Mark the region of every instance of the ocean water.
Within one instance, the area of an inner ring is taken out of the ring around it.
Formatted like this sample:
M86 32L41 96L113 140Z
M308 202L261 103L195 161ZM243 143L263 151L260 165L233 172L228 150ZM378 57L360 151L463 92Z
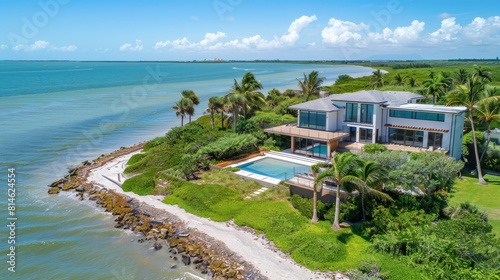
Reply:
M167 250L153 251L151 243L137 244L138 235L114 228L113 218L94 206L93 202L77 200L70 192L51 197L47 193L47 185L66 174L69 167L73 167L85 160L91 160L102 154L162 135L170 128L180 123L171 107L180 97L180 91L187 89L194 90L203 102L196 108L196 115L200 116L206 108L208 97L228 93L235 77L240 80L246 71L251 71L264 86L264 93L273 88L295 88L302 73L317 70L331 82L340 74L348 74L355 77L372 74L372 69L355 66L335 66L274 63L156 63L100 62L22 62L0 61L0 275L9 279L196 279L205 277L191 267L185 267L169 257ZM8 271L9 250L8 209L8 168L15 168L16 188L15 273Z

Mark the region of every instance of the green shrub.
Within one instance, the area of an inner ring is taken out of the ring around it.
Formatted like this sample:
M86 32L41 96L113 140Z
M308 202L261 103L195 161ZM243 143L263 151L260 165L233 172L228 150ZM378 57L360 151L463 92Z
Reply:
M240 168L232 167L231 166L229 167L224 168L228 171L232 172L236 172L241 170Z
M142 174L133 177L126 180L122 185L122 189L127 192L131 191L139 195L150 195L153 190L155 186L155 181L154 177L155 173L149 171Z
M303 198L297 195L292 195L294 196L291 196L290 200L292 204L301 214L309 219L311 219L313 214L313 199L311 199ZM319 200L317 202L317 214L319 219L325 219L325 215L331 207L331 205L327 204L324 203Z
M260 146L262 147L258 147L265 150L280 151L281 151L280 147L274 146Z
M448 205L448 195L443 193L435 193L429 195L423 196L404 195L406 194L398 195L394 200L394 206L401 210L408 211L424 210L426 214L434 214L444 218L445 214L443 211Z
M363 149L366 153L371 154L375 154L387 151L388 149L386 146L381 144L376 143L374 144L368 144L363 146Z
M250 151L255 148L258 141L254 136L247 134L238 135L236 134L231 134L224 137L218 139L218 140L200 148L198 152L199 155L208 156L214 159L219 160L226 160L239 154L243 154Z
M143 153L139 154L136 154L131 157L127 163L127 165L131 165L136 163L140 161L142 159L148 155L146 154L142 154Z
M406 211L402 212L398 209L394 208L386 208L382 206L378 206L372 213L372 220L364 223L362 229L365 234L371 236L378 234L382 234L393 231L399 231L408 227L429 224L436 219L436 215L425 214L424 210L412 211Z

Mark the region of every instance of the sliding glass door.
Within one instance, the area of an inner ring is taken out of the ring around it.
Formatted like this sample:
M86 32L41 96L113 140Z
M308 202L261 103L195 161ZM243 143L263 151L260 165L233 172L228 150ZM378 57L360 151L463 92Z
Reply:
M314 157L322 158L326 158L327 156L327 143L323 141L319 141L315 140L296 137L294 142L295 148L295 153L301 154Z

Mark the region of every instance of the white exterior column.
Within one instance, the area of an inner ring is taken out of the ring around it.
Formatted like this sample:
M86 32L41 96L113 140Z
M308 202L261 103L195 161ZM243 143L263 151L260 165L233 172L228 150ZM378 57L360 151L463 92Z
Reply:
M423 147L427 148L428 146L428 133L429 133L428 131L424 131L423 136Z
M358 127L356 127L356 142L360 142L360 128Z
M359 123L361 120L361 104L358 103L357 106L358 104L357 108L358 106L357 110L358 108L357 113L357 120L355 120Z
M372 144L375 144L376 142L376 138L379 136L376 134L377 130L375 126L372 131L373 131L372 134Z

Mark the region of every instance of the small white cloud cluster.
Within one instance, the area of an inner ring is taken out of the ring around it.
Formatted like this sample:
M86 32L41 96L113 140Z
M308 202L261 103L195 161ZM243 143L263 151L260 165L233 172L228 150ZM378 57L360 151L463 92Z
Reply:
M191 42L185 37L181 39L177 39L172 41L161 41L156 43L155 49L160 49L169 47L175 49L183 50L187 49L202 50L213 50L232 49L243 50L255 48L261 50L267 50L294 46L296 42L300 39L300 32L311 23L317 20L317 18L314 14L313 16L303 16L295 20L289 27L287 32L280 37L276 36L271 40L263 39L260 34L249 37L222 42L220 42L228 36L223 32L211 33L206 33L204 39L199 42Z
M132 44L128 43L126 43L119 48L122 51L141 51L145 48L142 45L142 41L140 40L136 40L135 45L136 46L132 46Z
M363 23L358 24L353 22L339 20L334 18L330 19L328 27L324 28L321 34L323 43L326 45L336 47L364 47L381 48L388 45L399 46L413 46L415 42L419 42L419 46L432 46L445 44L454 41L462 41L463 43L476 45L490 43L488 44L500 43L500 17L496 16L488 18L477 17L469 24L463 27L456 23L456 17L451 17L448 13L444 13L439 15L442 19L440 28L434 32L424 33L425 23L417 20L413 20L411 25L398 27L391 29L387 27L383 29L381 33L370 32L370 26Z
M42 50L51 50L56 51L69 52L77 50L77 46L73 45L58 47L55 46L50 44L49 42L41 40L37 40L39 41L36 41L32 44L20 44L13 47L12 49L16 51L23 51L30 52ZM8 47L6 45L2 45L0 48L4 49L4 48Z

